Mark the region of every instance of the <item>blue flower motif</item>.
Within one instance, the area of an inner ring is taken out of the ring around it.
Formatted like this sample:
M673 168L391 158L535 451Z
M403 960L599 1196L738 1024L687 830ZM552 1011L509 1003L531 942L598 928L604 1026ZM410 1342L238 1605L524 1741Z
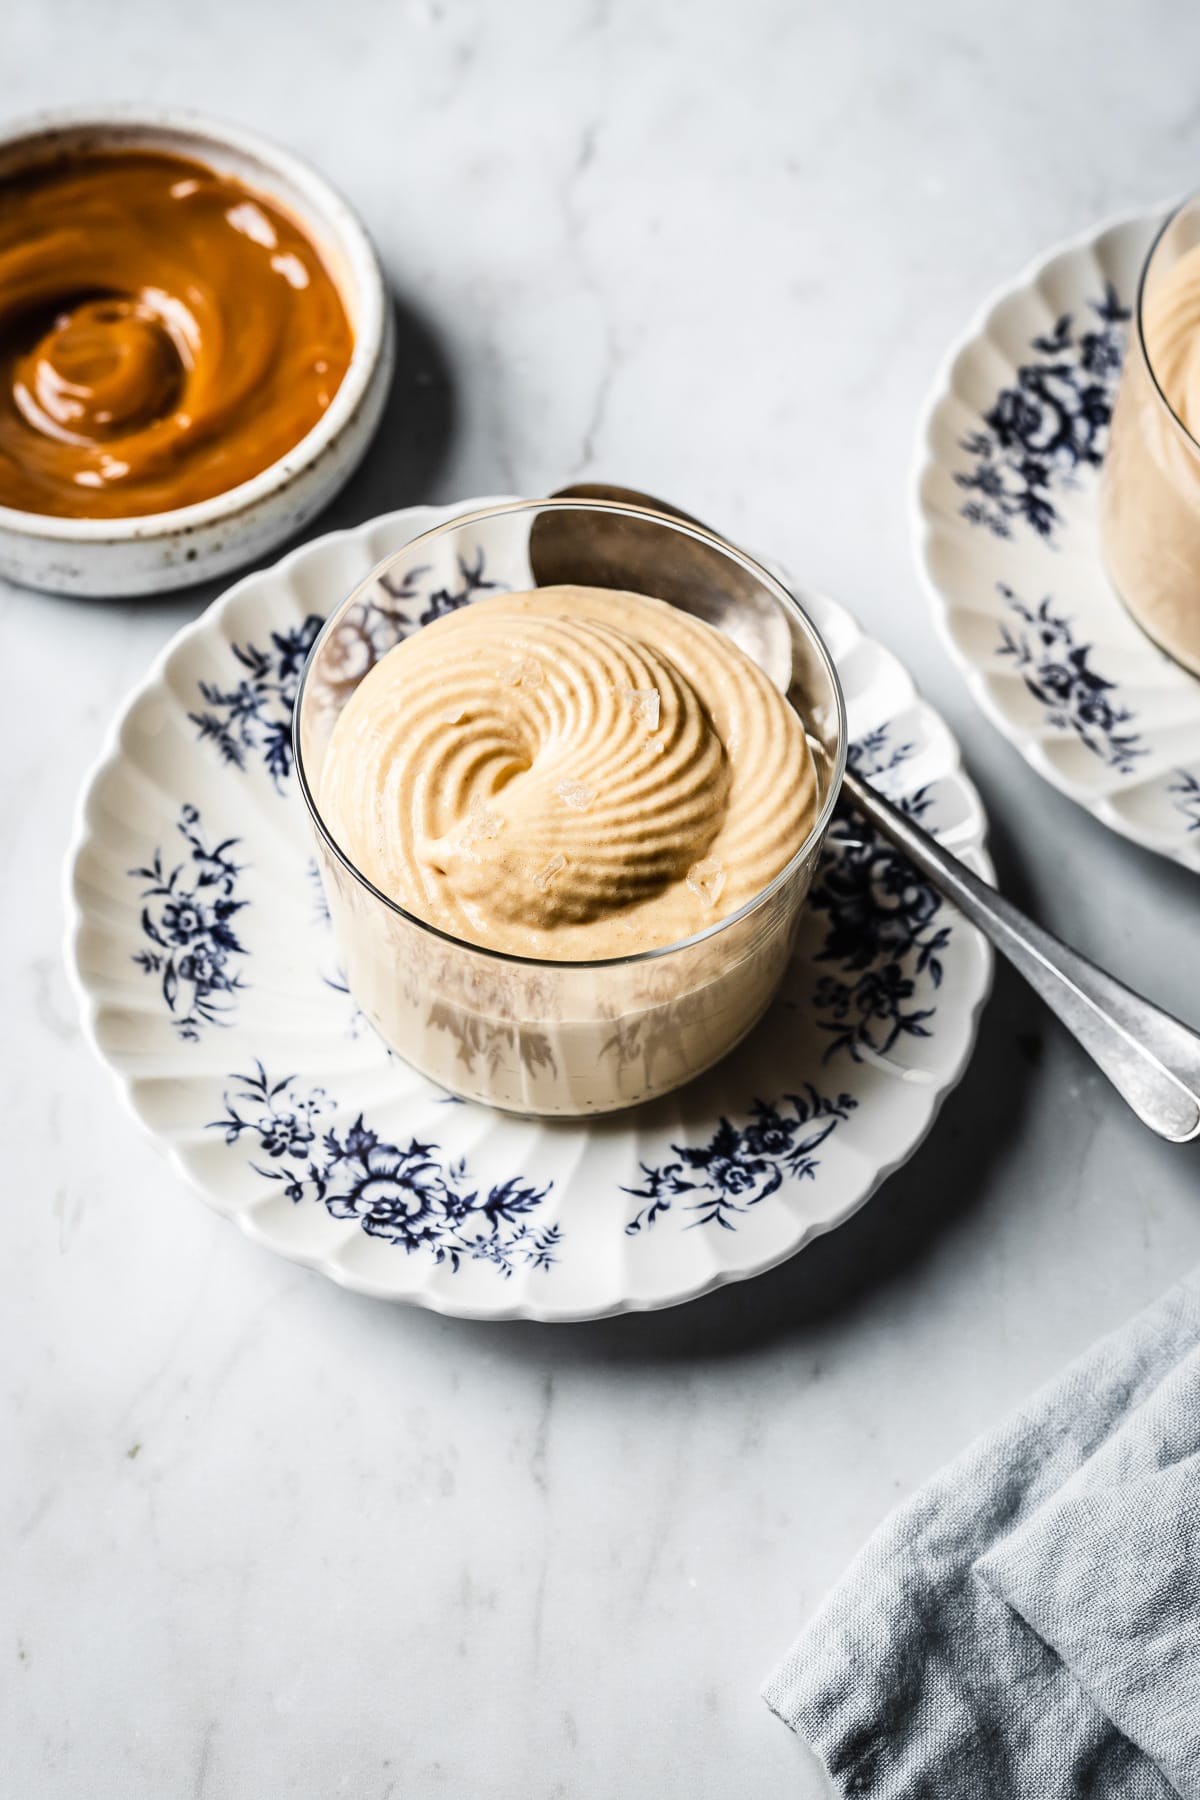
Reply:
M759 1185L770 1166L764 1159L758 1158L743 1160L737 1155L725 1155L713 1154L706 1163L708 1185L726 1195L735 1197L748 1194Z
M456 1273L465 1261L485 1261L507 1278L521 1265L544 1271L556 1261L563 1234L557 1224L539 1226L534 1217L552 1190L514 1176L482 1193L471 1184L465 1159L446 1163L437 1145L412 1139L406 1146L387 1141L366 1124L361 1114L341 1135L331 1126L317 1144L316 1119L334 1106L322 1088L301 1094L292 1075L272 1083L260 1061L251 1074L230 1077L237 1087L224 1093L225 1116L210 1123L232 1147L246 1141L253 1146L252 1168L266 1179L279 1182L292 1203L321 1202L333 1218L356 1221L366 1234L412 1252L424 1251Z
M877 928L877 937L893 936L908 944L916 932L927 923L940 908L940 900L937 893L904 856L894 854L884 859L879 870L875 894L878 909L882 917Z
M244 771L252 752L260 757L277 791L281 793L292 766L291 721L301 670L323 622L319 615L309 614L302 623L287 630L270 632L269 646L231 644L231 655L242 672L230 683L202 680L197 685L205 707L187 715L201 740L213 743L225 764Z
M1014 523L1022 522L1044 541L1051 542L1062 520L1053 496L1054 485L1074 486L1081 471L1098 469L1102 463L1124 349L1124 328L1131 314L1109 282L1101 298L1088 304L1096 323L1076 334L1073 314L1062 314L1051 331L1031 340L1032 359L1018 367L1013 385L1001 390L982 417L981 426L960 443L972 466L954 475L957 485L971 496L961 508L962 517L1004 539L1012 537Z
M306 1157L315 1137L310 1115L302 1111L272 1111L269 1121L264 1122L260 1135L261 1148L272 1159Z
M754 1122L743 1129L741 1145L743 1153L756 1160L777 1158L782 1156L791 1149L792 1129L788 1121L773 1107L761 1107Z
M203 911L191 900L182 900L163 905L160 922L162 930L171 943L181 945L189 943L204 930L205 921Z
M1086 332L1080 339L1080 364L1086 372L1103 380L1118 377L1122 363L1122 344L1113 332L1105 330L1098 332ZM1128 317L1128 313L1118 314L1121 319Z
M161 848L157 848L149 865L128 871L131 877L149 884L142 888L141 930L150 947L133 953L133 959L144 973L158 977L162 996L181 1040L198 1042L203 1026L228 1024L233 995L245 985L231 966L231 959L246 954L230 922L247 903L236 895L236 885L243 868L231 858L238 839L227 838L209 850L195 806L182 807L177 828L191 850L191 858L168 871Z
M935 888L866 821L855 814L834 820L808 902L813 912L827 915L827 931L815 961L837 967L820 976L811 999L818 1027L830 1036L824 1061L844 1051L856 1062L868 1054L887 1055L901 1036L928 1037L936 1008L933 998L943 978L942 957L951 939L951 926L940 922L944 904ZM850 747L850 766L872 781L884 784L913 755L913 743L893 744L886 724ZM906 815L920 821L933 802L928 788L895 798Z
M1136 714L1118 701L1117 683L1099 674L1091 665L1092 645L1076 642L1071 617L1054 611L1053 596L1045 596L1035 608L1027 604L1005 583L997 583L999 594L1025 628L1014 631L1002 623L996 656L1010 658L1022 676L1027 691L1043 706L1046 723L1071 732L1107 767L1124 776L1132 772L1138 759L1149 753L1135 725Z
M333 1217L358 1219L368 1234L416 1245L437 1237L440 1200L446 1191L440 1166L430 1154L432 1148L413 1140L406 1150L376 1140L358 1154L344 1157L343 1172L346 1188L326 1202ZM374 1134L364 1132L361 1116L351 1135L374 1139ZM464 1217L464 1208L455 1207L453 1217Z
M812 1179L820 1163L815 1153L858 1104L850 1094L827 1099L809 1084L803 1094L788 1095L777 1104L754 1101L747 1123L740 1127L723 1117L704 1146L671 1145L673 1159L657 1165L641 1163L642 1183L622 1190L645 1203L625 1226L631 1237L651 1228L680 1201L684 1230L714 1224L727 1231L737 1230L737 1220L778 1190L785 1178Z
M229 984L226 972L227 957L225 952L211 943L196 943L177 961L180 979L195 986L228 991Z
M1185 820L1189 832L1200 830L1200 778L1188 770L1178 770L1169 788L1175 808Z

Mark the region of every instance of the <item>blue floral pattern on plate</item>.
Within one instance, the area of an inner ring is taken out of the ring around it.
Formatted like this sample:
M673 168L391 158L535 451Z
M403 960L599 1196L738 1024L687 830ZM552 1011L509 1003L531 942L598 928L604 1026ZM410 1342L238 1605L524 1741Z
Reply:
M1016 368L1014 383L1000 390L978 427L961 442L973 466L954 475L958 485L972 496L961 508L963 517L1003 539L1011 538L1014 524L1020 521L1050 543L1062 521L1054 496L1055 484L1072 485L1079 472L1101 467L1124 350L1124 329L1131 315L1110 281L1101 297L1090 301L1082 330L1071 311L1061 314L1051 332L1031 339L1032 358Z
M856 814L835 817L809 898L809 908L828 917L828 931L814 959L818 965L838 964L838 973L822 972L812 996L818 1028L831 1035L824 1061L844 1051L859 1062L867 1052L886 1057L901 1036L929 1037L936 1008L932 997L943 978L943 957L951 940L951 926L943 922L943 903L937 890L865 820ZM850 766L870 781L886 784L914 753L913 743L891 744L889 727L881 727L849 748ZM912 819L922 820L933 801L929 788L895 794L896 804Z
M645 1204L625 1225L627 1235L633 1236L650 1229L681 1199L685 1229L714 1224L729 1232L736 1230L736 1220L777 1192L786 1176L796 1180L814 1178L821 1162L816 1153L859 1102L845 1092L830 1100L809 1084L803 1094L788 1094L775 1103L752 1101L748 1123L738 1128L723 1116L707 1143L699 1147L671 1144L672 1159L656 1165L641 1163L642 1183L622 1190Z
M1090 665L1092 645L1075 641L1071 619L1055 609L1052 596L1044 597L1035 608L1024 603L1006 583L997 583L999 593L1026 628L1013 631L1002 624L998 656L1012 658L1030 694L1044 707L1046 724L1074 732L1081 742L1108 767L1123 775L1131 772L1137 760L1148 753L1139 731L1131 730L1137 715L1117 699L1117 684L1096 672Z
M323 621L319 615L309 614L300 625L270 633L266 646L233 643L229 649L238 668L230 681L224 683L202 679L197 684L204 708L187 714L200 739L214 745L225 764L245 772L252 754L260 760L280 793L292 769L291 723L296 695L304 664Z
M322 1133L316 1121L335 1107L324 1088L302 1089L292 1074L272 1082L260 1061L252 1073L230 1077L237 1086L224 1092L225 1115L209 1124L231 1145L250 1142L252 1169L267 1180L280 1183L293 1204L316 1200L337 1220L355 1220L366 1234L413 1253L424 1252L456 1274L465 1261L485 1262L507 1279L519 1265L545 1272L556 1260L563 1232L556 1222L539 1226L534 1217L552 1190L515 1175L482 1191L471 1179L465 1158L445 1161L438 1145L411 1138L407 1144L391 1142L365 1125L362 1113L340 1134L332 1125Z
M232 960L247 955L231 923L247 903L235 891L244 868L231 857L239 839L229 836L209 849L198 809L191 804L182 807L176 827L189 847L191 857L168 870L162 849L156 848L149 864L129 871L131 878L142 881L140 929L149 946L133 953L133 961L148 975L157 976L163 1000L181 1040L198 1043L205 1025L228 1025L235 995L245 985Z
M1101 298L1087 303L1099 325L1076 334L1072 312L1061 314L1052 332L1032 338L1033 359L1018 366L1014 383L1000 390L978 429L961 443L975 465L954 475L958 485L975 496L961 508L963 517L1002 538L1010 537L1013 520L1022 520L1041 538L1053 544L1062 520L1054 498L1056 485L1074 486L1081 471L1101 469L1124 350L1124 328L1131 314L1109 281ZM1117 683L1092 668L1093 645L1075 640L1072 622L1048 593L1033 607L1021 599L1007 582L997 582L997 592L1026 629L1000 627L996 656L1011 659L1031 695L1044 707L1046 724L1074 732L1081 742L1115 772L1127 775L1147 750L1138 732L1121 729L1134 723L1134 712L1117 699Z

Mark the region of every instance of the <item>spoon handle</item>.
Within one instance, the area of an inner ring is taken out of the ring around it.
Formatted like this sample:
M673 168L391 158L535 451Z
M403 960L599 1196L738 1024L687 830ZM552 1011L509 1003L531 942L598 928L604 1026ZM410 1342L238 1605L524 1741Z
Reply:
M1073 1035L1136 1114L1150 1128L1171 1142L1185 1142L1200 1136L1200 1035L1104 972L1026 916L860 778L847 771L843 790L854 806L963 912L1019 971Z

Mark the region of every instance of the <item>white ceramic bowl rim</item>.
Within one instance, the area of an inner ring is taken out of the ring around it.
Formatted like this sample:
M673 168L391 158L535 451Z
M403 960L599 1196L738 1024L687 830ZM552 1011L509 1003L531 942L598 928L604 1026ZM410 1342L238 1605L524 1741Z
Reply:
M28 139L31 150L50 149L55 138L143 132L169 149L172 141L192 137L260 163L267 175L278 174L300 194L308 211L298 219L302 227L316 219L337 242L351 272L356 295L341 294L355 335L351 359L335 395L317 423L282 456L250 479L208 499L169 510L114 519L65 518L0 505L0 530L49 541L92 544L154 539L188 533L249 510L287 482L301 468L314 462L341 432L364 398L385 337L386 286L378 259L363 222L344 198L310 163L255 132L188 110L129 105L52 109L0 126L0 152L8 151ZM279 201L294 217L297 208Z
M833 659L814 621L786 587L760 563L718 536L677 516L651 513L648 509L598 499L514 499L442 520L381 561L329 615L313 643L298 686L292 721L292 747L299 788L311 819L326 846L356 882L384 906L413 925L474 956L524 967L592 970L651 961L700 944L748 917L782 888L822 840L840 793L848 754L848 723L843 689ZM483 946L458 937L409 912L371 882L339 845L320 813L307 776L301 744L300 723L308 679L318 653L348 607L379 579L380 573L400 555L407 555L428 538L442 536L460 525L535 508L551 510L593 510L626 517L651 518L700 543L714 546L765 586L793 617L816 653L830 684L836 706L837 748L827 794L810 831L793 856L762 890L733 912L692 936L628 955L584 961L528 957Z

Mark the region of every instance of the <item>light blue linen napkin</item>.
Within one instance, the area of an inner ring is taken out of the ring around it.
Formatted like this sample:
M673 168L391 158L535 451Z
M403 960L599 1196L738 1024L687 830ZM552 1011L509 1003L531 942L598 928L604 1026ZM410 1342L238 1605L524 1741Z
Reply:
M882 1800L1033 1800L1200 1800L1200 1273L1095 1347L893 1514L877 1532L763 1690L769 1706L816 1749L838 1794Z

